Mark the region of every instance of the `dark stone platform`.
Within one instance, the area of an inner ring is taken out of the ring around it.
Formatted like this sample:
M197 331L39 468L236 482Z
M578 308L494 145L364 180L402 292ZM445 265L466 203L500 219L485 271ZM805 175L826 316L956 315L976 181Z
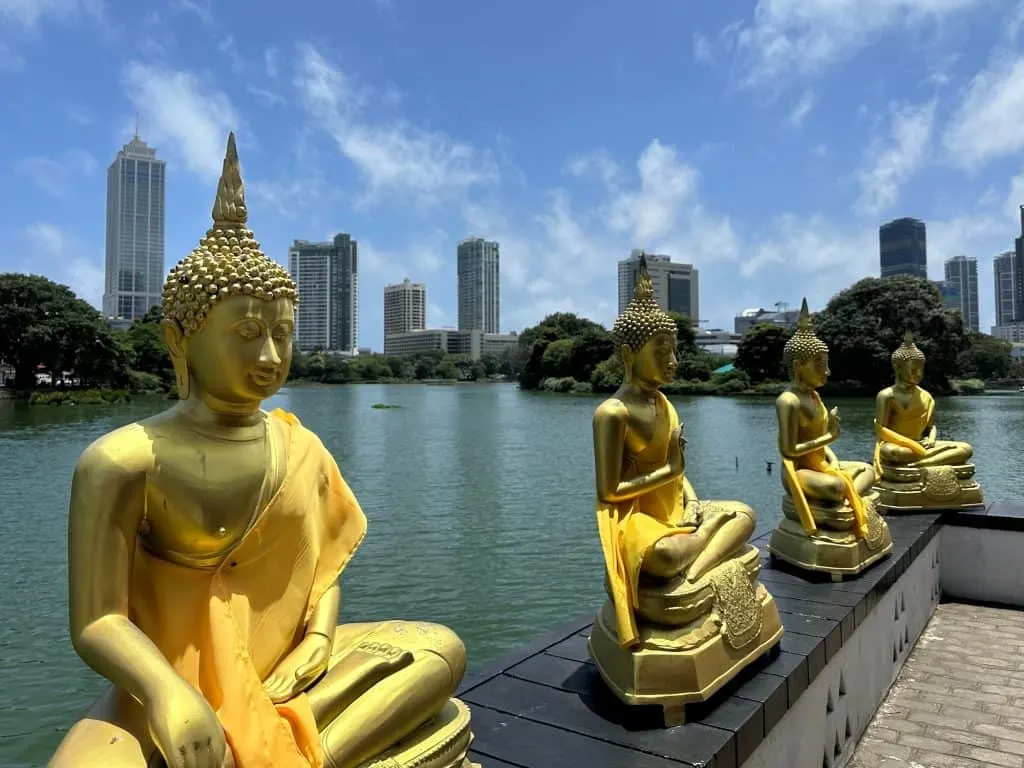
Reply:
M779 648L749 667L709 701L690 709L687 724L669 729L660 726L659 710L626 707L605 687L587 654L586 637L598 607L467 678L457 695L472 707L475 738L471 757L487 768L667 768L672 767L739 768L850 638L878 602L947 522L939 512L887 517L893 541L892 555L855 578L838 583L787 569L770 561L766 551L770 529L752 539L762 552L761 580L775 598L785 630ZM1019 519L1024 525L1024 505Z

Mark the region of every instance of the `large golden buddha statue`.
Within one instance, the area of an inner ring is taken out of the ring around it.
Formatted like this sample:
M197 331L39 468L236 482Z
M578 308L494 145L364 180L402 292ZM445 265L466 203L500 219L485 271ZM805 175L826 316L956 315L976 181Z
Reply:
M925 355L915 344L911 333L907 332L902 344L893 352L891 358L896 384L880 391L876 399L875 430L877 438L874 460L880 506L889 512L935 509L958 509L984 504L982 489L974 478L975 468L970 461L974 451L969 443L938 440L935 419L935 401L928 391L920 387L925 365Z
M248 228L243 186L232 134L213 210L214 224L195 250L170 271L164 291L164 336L173 361L181 401L165 412L106 434L86 449L76 466L71 492L69 534L70 634L77 654L112 685L66 736L50 764L64 768L119 768L167 765L176 768L356 766L444 768L463 766L471 737L467 707L451 697L465 670L465 647L451 630L432 624L399 621L338 625L341 574L366 533L366 519L331 455L316 436L289 413L259 407L286 381L291 355L297 289L286 271L262 253Z
M741 502L700 500L685 475L684 442L678 414L658 387L672 381L676 367L676 322L656 305L645 261L642 256L634 297L612 330L626 372L622 387L598 407L593 418L598 527L606 566L606 587L610 599L598 615L589 642L590 652L608 686L626 703L661 705L667 725L683 723L686 704L707 699L745 666L776 645L783 632L773 599L758 581L759 551L747 542L755 526L755 512Z
M804 298L801 308L797 328L784 347L784 364L791 377L791 385L777 399L778 441L783 471L783 519L770 538L769 549L772 556L807 570L828 572L835 579L858 573L891 552L892 544L888 528L875 509L875 497L870 493L875 476L872 467L862 462L840 461L830 447L840 435L840 420L837 408L827 409L817 391L828 380L828 346L815 335L807 303Z

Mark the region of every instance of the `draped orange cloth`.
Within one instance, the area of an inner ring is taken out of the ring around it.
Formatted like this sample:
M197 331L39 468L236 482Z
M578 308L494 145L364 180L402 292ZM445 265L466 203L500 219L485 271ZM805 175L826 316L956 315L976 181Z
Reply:
M848 474L842 470L838 463L830 463L824 447L800 456L796 461L783 456L781 461L794 507L806 532L811 535L816 534L818 529L802 486L799 480L798 469L802 468L834 476L840 479L844 488L844 496L852 508L855 524L854 533L862 538L868 534L867 519L863 501ZM816 391L814 397L823 413L822 418L827 420L829 412Z
M919 390L922 394L923 409L917 410L910 408L904 410L895 405L896 412L891 422L891 428L875 420L874 427L877 439L874 451L873 462L877 477L881 477L881 446L884 441L909 450L918 458L926 456L929 451L919 442L924 436L926 431L931 424L935 407L934 400L929 393Z
M282 658L303 638L305 627L320 597L334 584L366 534L366 518L333 459L316 435L304 428L294 416L279 409L270 414L285 447L283 479L240 542L218 568L205 570L184 567L150 555L142 546L137 547L131 593L130 618L151 638L177 672L203 694L217 714L238 768L320 768L325 762L314 717L305 693L276 707L263 690L262 681Z
M681 476L636 498L617 503L597 503L597 521L616 620L618 640L621 647L630 648L639 640L634 611L638 601L638 584L643 559L655 544L666 536L692 533L696 528L680 525L684 510L684 482ZM658 407L667 410L668 419L659 419L659 425L664 425L653 437L643 452L634 458L629 479L661 467L666 463L670 439L679 422L675 409L665 396L659 392Z

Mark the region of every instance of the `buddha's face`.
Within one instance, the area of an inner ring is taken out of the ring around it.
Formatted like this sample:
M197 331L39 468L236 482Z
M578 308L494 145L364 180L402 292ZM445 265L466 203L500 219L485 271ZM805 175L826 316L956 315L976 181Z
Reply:
M824 385L830 374L827 352L821 351L808 360L797 364L795 370L797 381L811 388L818 388Z
M920 359L912 359L898 362L894 367L897 380L910 385L915 386L919 385L923 378L925 361Z
M639 351L634 352L627 347L626 365L631 368L633 377L639 380L653 383L660 386L671 382L674 378L678 363L676 350L677 344L676 334L663 332L657 334L647 341Z
M198 390L225 402L240 404L262 401L277 392L286 380L292 359L292 339L294 327L294 306L290 298L267 301L249 296L233 296L216 304L209 312L200 330L186 340L185 347L190 372Z

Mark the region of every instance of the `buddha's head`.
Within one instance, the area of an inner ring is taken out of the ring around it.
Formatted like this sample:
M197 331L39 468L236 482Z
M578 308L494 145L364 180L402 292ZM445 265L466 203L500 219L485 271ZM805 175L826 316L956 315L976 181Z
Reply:
M907 331L901 345L892 353L891 360L896 381L902 385L916 386L920 384L923 378L926 358L923 352L914 343L912 332Z
M803 387L816 389L824 385L830 373L828 362L829 349L827 345L817 337L814 331L806 299L803 298L796 330L784 346L783 357L784 365L794 383Z
M247 226L247 212L234 134L228 137L227 151L213 209L213 226L193 251L170 270L163 291L163 336L172 357L180 399L206 395L229 405L242 406L256 404L275 393L287 378L291 361L294 318L298 300L296 286L284 268L264 254Z
M645 258L641 255L634 295L624 311L616 320L612 330L614 342L620 354L627 379L656 386L660 386L673 380L678 363L676 351L677 341L677 327L675 321L657 305L653 297L653 289Z

